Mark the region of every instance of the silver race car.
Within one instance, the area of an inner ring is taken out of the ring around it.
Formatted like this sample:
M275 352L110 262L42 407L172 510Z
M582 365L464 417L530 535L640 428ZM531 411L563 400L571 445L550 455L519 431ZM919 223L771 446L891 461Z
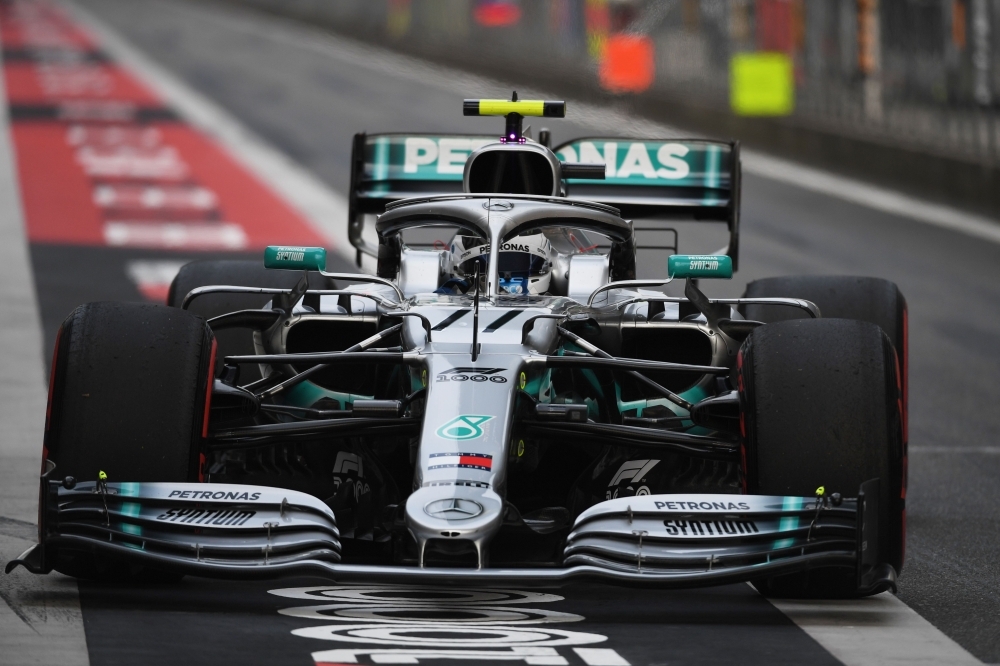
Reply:
M669 588L751 581L764 594L817 597L866 595L893 588L905 551L907 304L893 283L868 277L784 277L753 281L742 298L708 298L698 281L731 278L738 264L740 165L738 142L585 138L552 148L547 130L534 141L521 130L524 116L563 117L565 103L519 101L465 100L465 114L505 116L504 137L357 134L353 151L349 230L359 261L377 261L376 274L327 272L323 248L272 246L262 262L203 261L185 265L171 287L170 305L91 303L76 308L57 336L46 422L38 544L7 566L101 578L183 574L245 579L316 574L337 581L550 586L581 580ZM678 255L673 221L725 225L728 245L712 255ZM646 280L636 275L639 252L659 253L660 274Z

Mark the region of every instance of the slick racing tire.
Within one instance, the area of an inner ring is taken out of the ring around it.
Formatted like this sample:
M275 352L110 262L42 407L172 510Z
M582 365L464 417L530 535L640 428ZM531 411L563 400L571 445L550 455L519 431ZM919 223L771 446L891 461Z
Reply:
M903 468L902 397L895 352L887 335L873 323L843 319L808 319L778 322L755 329L741 347L736 364L741 408L742 446L745 489L749 494L812 497L822 485L828 495L837 492L844 497L856 497L862 482L879 478L878 562L901 568L905 513L900 491ZM855 570L825 568L753 582L759 591L768 596L817 598L857 596Z
M224 285L289 289L294 287L303 275L300 271L270 270L264 268L262 261L250 260L198 260L184 265L171 283L167 302L169 306L180 308L186 295L195 288L213 285ZM273 295L237 294L206 294L192 302L189 311L202 316L207 320L220 315L241 310L262 308L272 299ZM251 355L255 353L252 331L247 329L227 329L217 332L220 359L230 355ZM309 283L311 289L335 289L333 281L315 272L309 272ZM242 365L239 384L245 385L261 378L258 366Z
M204 438L216 350L214 339L203 317L157 304L101 302L79 306L60 326L54 355L46 424L44 456L56 465L50 478L95 481L103 470L111 482L199 482L202 471L201 446ZM55 567L64 573L84 577L104 577L121 568L83 553L61 556Z

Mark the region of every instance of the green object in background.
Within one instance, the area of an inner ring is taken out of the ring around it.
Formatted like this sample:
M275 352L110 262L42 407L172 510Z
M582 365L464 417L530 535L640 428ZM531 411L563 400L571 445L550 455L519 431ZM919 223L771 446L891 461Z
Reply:
M265 269L310 270L321 271L326 268L326 250L320 247L273 246L268 246L265 250L264 263Z
M675 278L702 278L731 279L733 275L732 258L726 255L673 255L668 258L668 276Z
M740 53L732 57L730 65L730 96L732 109L735 114L745 116L789 116L794 110L795 93L793 64L789 55L779 52Z

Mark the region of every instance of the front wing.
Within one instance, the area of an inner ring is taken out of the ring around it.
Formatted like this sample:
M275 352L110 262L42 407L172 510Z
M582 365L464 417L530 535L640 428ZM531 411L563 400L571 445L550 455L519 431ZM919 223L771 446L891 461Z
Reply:
M211 578L256 579L314 575L342 582L423 583L478 585L553 586L584 580L662 588L684 588L734 583L822 567L848 568L855 572L859 592L870 593L895 588L895 570L877 560L878 479L863 483L856 498L840 499L737 495L655 495L620 498L599 503L580 515L567 538L561 566L548 568L428 568L343 564L340 557L340 537L333 512L314 496L278 488L215 484L155 483L63 483L43 478L40 542L5 567L8 572L21 564L34 573L49 573L63 556L79 554Z

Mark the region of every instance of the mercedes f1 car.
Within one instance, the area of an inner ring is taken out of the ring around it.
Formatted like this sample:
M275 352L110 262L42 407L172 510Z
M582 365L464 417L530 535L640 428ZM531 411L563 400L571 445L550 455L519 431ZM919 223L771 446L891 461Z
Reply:
M78 307L62 324L55 347L46 420L38 544L8 566L87 577L166 573L235 578L317 575L340 581L547 586L582 580L670 588L750 581L766 595L861 596L892 588L903 561L905 535L907 318L905 301L894 284L869 277L785 277L753 281L741 298L708 298L698 282L731 277L739 258L740 162L738 142L585 138L551 148L548 130L534 140L521 131L524 116L563 117L563 102L514 101L466 100L465 114L505 116L504 137L357 134L353 148L349 230L359 256L377 259L376 274L327 272L323 248L275 246L266 249L263 266L236 261L201 261L184 266L171 288L170 305L95 302ZM682 255L662 240L673 220L726 224L728 245L713 255ZM662 252L666 274L645 280L636 275L637 252L653 247ZM663 291L670 281L683 282L683 297Z

